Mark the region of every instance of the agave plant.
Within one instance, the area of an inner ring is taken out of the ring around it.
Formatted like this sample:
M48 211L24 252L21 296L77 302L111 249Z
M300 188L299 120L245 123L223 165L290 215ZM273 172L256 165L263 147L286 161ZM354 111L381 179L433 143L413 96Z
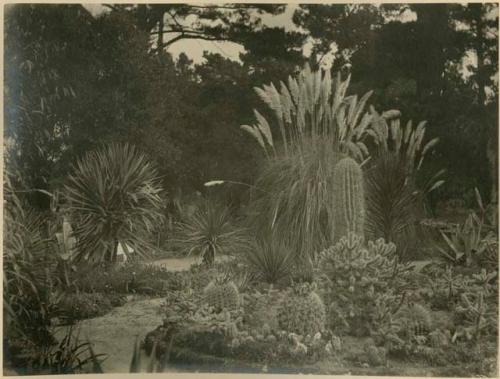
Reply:
M68 204L68 212L71 216L74 228L74 235L77 240L75 258L81 260L114 262L116 260L118 244L131 248L140 256L148 256L152 248L149 239L150 233L156 225L162 222L163 216L160 210L162 206L161 194L162 189L159 184L157 171L147 157L132 145L113 143L86 154L77 164L65 187Z
M209 265L213 265L216 256L223 254L232 254L241 252L248 248L249 242L243 229L233 225L230 209L231 208L206 200L198 210L177 224L176 231L176 242L180 244L182 251L188 255L195 254L200 256L203 261Z
M471 211L463 224L457 225L451 234L440 231L444 247L436 246L441 258L446 262L457 264L463 263L467 266L471 266L475 262L481 265L487 264L498 265L498 237L496 233L496 227L488 224L486 218L488 207L484 206L478 189L476 187L475 192L479 212Z

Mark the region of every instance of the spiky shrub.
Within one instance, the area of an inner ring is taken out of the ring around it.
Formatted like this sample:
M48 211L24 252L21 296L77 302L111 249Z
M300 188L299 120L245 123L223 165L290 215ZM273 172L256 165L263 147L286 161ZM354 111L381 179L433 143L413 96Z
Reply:
M222 254L232 254L243 251L248 248L249 242L243 229L234 225L231 213L231 209L227 206L206 200L196 212L177 224L175 241L178 242L184 252L188 254L197 254L201 257L203 261L209 265L213 265L215 261L215 257Z
M216 277L204 290L205 300L208 305L213 308L215 312L221 312L223 309L232 310L236 309L240 303L240 296L237 287L227 274L218 274Z
M360 165L351 158L347 157L339 161L336 165L334 170L335 184L334 188L335 214L335 224L334 222L336 240L343 236L347 236L350 232L360 236L364 236L365 205L364 200L363 174Z
M280 239L270 236L257 239L254 249L248 250L244 256L245 262L251 271L255 273L258 278L266 282L275 284L284 280L290 276L293 266L293 260L294 256L290 249Z
M422 241L419 223L425 215L425 196L439 187L444 183L442 179L443 169L428 178L422 178L420 171L426 155L433 150L438 142L437 137L424 143L426 129L425 122L419 123L415 129L410 120L403 129L398 118L389 120L372 110L373 123L370 133L374 135L377 146L366 168L366 200L367 206L366 227L367 237L374 240L380 238L393 242L398 246L398 253L403 256L408 252L415 251Z
M369 334L373 326L375 315L374 310L377 303L377 298L392 291L396 284L395 279L401 278L405 268L397 263L396 248L394 244L385 242L381 239L374 242L370 241L365 246L364 239L351 233L347 236L342 237L338 243L320 253L318 261L318 266L326 281L325 290L329 306L329 322L331 327L336 333L345 332L365 334Z
M316 285L307 283L302 283L294 286L288 295L283 299L278 311L278 322L281 329L301 335L313 335L324 330L326 315L325 306L322 300L316 292Z
M148 256L152 250L149 240L151 231L162 221L162 201L160 195L162 189L159 184L157 171L144 154L131 145L113 143L88 153L79 160L65 187L68 204L68 210L74 224L74 234L77 240L75 258L81 260L85 259L100 262L104 261L111 262L116 261L118 243L132 248L139 256Z
M413 250L419 244L417 230L418 221L423 217L424 213L422 198L422 193L418 191L412 179L407 177L403 162L394 153L382 153L366 171L366 202L367 206L366 231L367 237L372 239L383 238L387 241L394 242L399 248L400 255L404 256L406 252Z
M484 205L479 191L476 187L475 192L478 211L470 211L465 221L456 227L451 234L440 231L444 246L435 246L441 255L441 258L444 262L455 265L460 265L484 267L495 266L498 264L498 225L495 219L495 214L491 215L491 211L496 211L492 204ZM488 220L488 215L493 216L493 220Z

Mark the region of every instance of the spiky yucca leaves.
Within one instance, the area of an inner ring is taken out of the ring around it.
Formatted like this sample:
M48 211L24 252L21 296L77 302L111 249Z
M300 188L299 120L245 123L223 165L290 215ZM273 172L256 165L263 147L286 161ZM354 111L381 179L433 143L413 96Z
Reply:
M232 310L236 309L240 303L240 298L238 290L236 286L227 273L220 273L204 290L205 300L209 306L213 307L216 312L221 312L223 309Z
M196 212L177 224L176 229L176 240L188 255L194 253L199 255L205 263L212 265L215 261L215 257L221 254L232 254L239 253L246 250L249 246L249 241L244 230L234 225L232 221L230 207L206 200Z
M366 169L367 217L367 235L372 239L381 238L396 243L401 257L409 251L415 250L419 242L419 221L425 216L424 196L440 186L445 182L441 178L444 171L440 171L427 180L422 186L416 186L419 179L419 171L424 161L426 154L432 150L438 142L437 137L425 143L425 122L420 123L414 129L410 120L403 129L398 118L390 120L386 117L380 116L372 107L371 111L373 120L372 127L368 132L373 137L377 147L376 151Z
M365 219L365 198L363 180L363 175L360 166L351 158L343 158L335 167L334 172L334 177L336 178L334 190L335 204L335 236L337 240L351 233L355 234L361 237L364 237Z
M287 278L292 272L294 261L294 253L278 238L272 235L269 237L259 238L256 243L254 249L248 250L245 255L245 260L251 271L256 273L258 278L266 282L275 284Z
M308 335L312 336L319 332L323 331L325 327L325 323L326 313L324 304L322 300L315 291L316 287L314 284L304 283L293 286L288 296L285 296L278 310L278 322L281 329L304 336Z
M69 176L66 191L68 202L68 210L72 218L74 229L74 234L77 239L75 258L96 261L115 261L118 243L133 248L135 252L141 256L147 256L151 251L151 246L148 242L151 230L163 220L161 210L162 204L160 194L162 190L158 180L158 173L146 156L131 145L113 143L86 154L77 164L72 175Z
M379 115L372 106L370 110L373 122L370 129L366 132L371 135L377 145L379 153L384 152L392 152L399 157L408 176L412 175L421 168L426 154L432 150L439 142L438 138L431 139L424 144L426 122L422 121L414 128L411 120L407 123L405 128L401 127L399 118L395 117L391 119L386 115ZM430 191L438 187L445 182L437 178L444 172L441 171L436 174L433 181L426 190Z
M424 216L422 193L417 190L411 177L407 177L404 162L400 160L398 156L393 153L382 153L371 165L366 171L366 203L367 207L366 230L367 237L373 240L379 238L395 243L398 247L399 256L405 256L407 252L415 249L418 243L417 234L418 221Z

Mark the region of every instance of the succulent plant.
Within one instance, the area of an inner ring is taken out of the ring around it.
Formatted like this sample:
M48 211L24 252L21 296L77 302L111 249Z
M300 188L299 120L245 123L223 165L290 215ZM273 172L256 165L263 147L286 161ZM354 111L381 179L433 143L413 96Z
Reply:
M306 283L302 283L293 287L289 295L283 299L278 311L278 320L280 328L290 332L302 335L314 335L324 329L325 325L325 307L322 300L315 291L317 287L313 284Z
M340 160L334 168L335 186L335 221L334 226L335 230L336 240L351 233L353 233L359 236L364 236L365 208L363 182L363 175L359 164L351 158L347 157Z
M420 304L414 303L405 306L398 311L397 317L407 338L412 339L421 336L428 336L432 329L432 320L430 312L427 308Z
M232 310L236 309L240 303L240 299L238 290L236 286L229 276L224 274L218 274L214 280L210 282L204 290L205 300L207 304L213 308L215 312L221 312L223 309Z

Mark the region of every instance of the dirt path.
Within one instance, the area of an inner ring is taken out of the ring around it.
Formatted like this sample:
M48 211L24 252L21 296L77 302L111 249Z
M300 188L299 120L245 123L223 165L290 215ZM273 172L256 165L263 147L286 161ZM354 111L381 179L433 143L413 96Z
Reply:
M123 306L115 308L109 313L101 317L80 321L80 338L84 341L88 339L93 345L93 348L96 353L103 353L107 354L107 359L103 362L102 366L105 373L128 373L131 359L133 353L134 343L137 335L142 339L145 335L160 325L163 321L163 317L159 311L162 300L161 298L152 299L132 300Z

